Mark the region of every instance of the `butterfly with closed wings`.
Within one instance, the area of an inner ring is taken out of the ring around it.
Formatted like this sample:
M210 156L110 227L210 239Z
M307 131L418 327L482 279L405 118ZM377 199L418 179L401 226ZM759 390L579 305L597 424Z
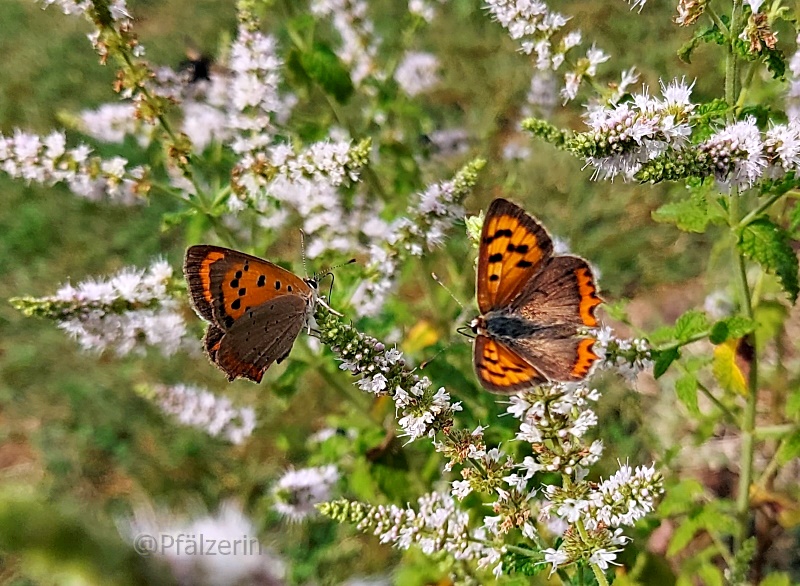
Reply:
M484 221L479 249L476 285L478 306L481 314L469 324L476 336L474 344L474 365L477 376L483 387L492 392L510 394L546 382L579 381L586 377L599 357L593 349L596 338L580 333L599 324L593 312L601 302L590 267L584 259L570 255L554 255L552 241L547 232L534 218L517 205L504 199L496 199L490 204Z
M231 381L240 376L259 383L268 368L275 362L280 363L287 357L299 333L308 323L319 300L317 278L303 279L270 262L238 251L212 245L198 245L187 248L184 266L184 273L189 285L190 296L196 312L210 323L204 339L204 347L211 361L223 371Z

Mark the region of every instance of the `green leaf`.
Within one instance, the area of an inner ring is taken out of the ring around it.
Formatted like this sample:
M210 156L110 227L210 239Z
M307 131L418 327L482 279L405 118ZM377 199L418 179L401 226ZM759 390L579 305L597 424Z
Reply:
M713 326L708 339L714 344L720 344L728 340L740 338L754 330L755 326L754 322L748 318L743 316L733 316L716 322Z
M665 492L662 500L657 508L659 517L664 518L684 514L689 512L696 506L695 503L701 499L705 493L705 489L700 481L693 479L684 479L669 487Z
M698 404L697 392L698 386L698 380L693 374L687 373L676 381L675 390L679 400L685 405L692 416L699 416L700 412Z
M679 348L674 347L656 353L653 371L654 377L658 378L664 374L669 367L680 355Z
M778 451L777 458L780 465L784 465L790 461L800 456L800 431L796 431L785 439L782 443L781 447Z
M671 557L683 550L691 543L697 533L701 531L704 527L701 519L695 518L688 518L678 525L674 531L667 550L667 556Z
M709 323L705 313L697 310L690 310L679 317L675 324L675 335L678 341L684 343L688 342L694 337L707 331L709 327Z
M697 31L691 40L686 43L677 51L677 55L682 62L691 63L691 56L695 49L702 43L715 43L719 45L725 44L725 37L715 24L711 26Z
M789 229L793 232L797 230L800 225L800 201L795 203L789 217L790 221ZM790 188L794 187L793 184Z
M748 395L748 391L743 373L736 363L736 341L732 340L714 347L714 359L712 369L714 375L721 387L728 391L737 393L744 396Z
M766 65L768 69L772 74L774 79L781 80L784 78L786 67L786 62L782 51L774 49L765 48L762 52L763 56L763 61Z
M297 392L298 388L297 382L303 373L306 372L309 366L307 363L300 360L291 360L284 371L274 382L271 386L271 391L279 396L287 398L292 396Z
M780 279L784 290L788 295L793 304L796 301L800 287L798 283L798 260L792 248L788 234L770 220L766 218L760 218L745 226L741 231L738 244L739 250L750 259L758 263L767 271L777 275Z
M290 53L289 64L292 70L298 74L300 69L308 78L316 83L327 93L331 95L340 103L344 103L350 98L354 91L349 72L329 46L322 43L315 43L311 49L304 51L294 50Z
M785 409L786 417L793 420L797 420L800 416L800 388L796 388L791 390L786 402Z
M759 586L790 586L791 584L790 577L787 573L780 572L768 574L759 584Z
M755 104L753 105L747 106L741 109L737 116L740 120L744 120L749 116L755 118L757 127L766 127L769 121L774 118L774 113L770 107L760 104Z
M657 222L674 224L681 230L687 232L704 233L710 220L708 212L708 206L707 201L703 194L695 192L689 199L665 204L651 213L652 219Z
M717 566L710 562L701 564L696 570L697 576L701 579L701 583L707 586L723 586L723 574Z

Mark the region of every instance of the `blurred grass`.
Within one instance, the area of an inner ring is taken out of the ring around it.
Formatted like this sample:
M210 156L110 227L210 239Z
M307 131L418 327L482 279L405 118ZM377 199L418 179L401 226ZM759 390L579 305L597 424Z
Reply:
M125 513L140 496L179 507L189 498L213 505L229 494L244 495L275 537L285 530L271 523L263 501L274 475L306 454L304 439L332 413L348 413L330 380L313 378L293 396L277 396L268 389L241 382L228 386L203 357L122 359L85 354L51 323L24 318L6 303L0 304L0 469L2 484L25 483L52 506L52 514L70 516L76 509L100 511L93 521L113 531L113 516ZM421 134L446 125L467 127L473 137L473 154L490 158L476 195L468 204L473 213L497 195L513 197L602 270L601 286L610 299L640 296L665 283L681 282L702 272L708 236L688 236L650 221L650 212L671 196L667 188L592 182L579 161L544 144L532 142L533 157L520 164L501 161L502 145L527 90L530 66L498 24L491 22L475 0L452 0L443 17L413 40L416 47L439 53L444 65L444 83L432 96L415 132ZM180 230L162 231L160 219L173 205L155 196L147 206L126 209L94 204L76 198L62 188L45 189L0 178L0 297L52 294L61 283L108 273L130 264L144 266L157 255L164 255L178 269L185 243ZM4 0L0 7L0 130L8 134L16 127L42 133L58 126L58 113L92 107L116 99L110 88L115 71L99 65L85 36L89 29L83 20L65 17L54 9L43 11L30 0ZM660 76L698 76L698 96L717 95L720 77L699 72L715 70L712 52L701 53L691 67L679 64L674 54L683 35L669 23L673 7L649 3L642 17L630 12L624 1L567 2L559 9L574 16L586 36L610 53L618 70L636 64L652 88ZM243 448L230 448L195 431L176 427L133 391L136 383L201 383L242 403L258 401L260 426L253 441ZM177 66L188 43L213 54L221 34L233 31L233 3L227 0L130 0L140 37L154 62ZM337 539L330 524L320 524L307 533L292 527L282 536L283 549L306 563L296 568L294 578L333 583L357 569L364 574L383 572L396 554L367 537L353 537L325 549ZM457 310L446 295L434 290L423 307L412 305L427 277L412 266L400 296L410 302L384 330L411 328L417 319L428 319L446 336ZM603 419L606 442L626 442L610 452L631 454L643 448L631 437L637 426L638 398L629 398ZM450 364L469 365L469 353L465 345L453 352L454 358L431 366L431 376L448 383L470 409L471 395L479 392L469 367L457 372ZM470 267L452 260L445 268L449 285L464 299L471 297L474 277ZM11 549L0 561L0 577L9 584L28 584L22 559ZM392 30L391 2L385 1L373 13L388 48L399 42ZM446 179L461 161L425 164L421 171L426 181ZM556 116L559 124L580 130L581 123L574 111ZM492 419L503 407L497 404L491 413L476 403L477 415ZM464 258L463 244L447 244L453 259ZM411 179L399 174L385 179L398 187ZM388 413L378 411L373 420L378 428ZM377 480L365 475L365 492ZM341 386L351 382L335 372ZM389 207L404 208L404 200Z

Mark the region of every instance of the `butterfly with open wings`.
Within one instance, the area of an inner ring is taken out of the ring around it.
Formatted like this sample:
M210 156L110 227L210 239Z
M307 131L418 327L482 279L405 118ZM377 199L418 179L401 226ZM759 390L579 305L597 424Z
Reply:
M591 268L584 259L570 255L554 255L552 240L541 224L517 205L504 199L495 199L490 205L484 221L479 248L477 276L477 302L481 315L472 320L470 326L476 335L474 346L474 366L478 379L488 391L509 394L549 381L579 381L586 377L599 357L592 348L597 340L581 331L599 325L593 312L602 301L598 295Z

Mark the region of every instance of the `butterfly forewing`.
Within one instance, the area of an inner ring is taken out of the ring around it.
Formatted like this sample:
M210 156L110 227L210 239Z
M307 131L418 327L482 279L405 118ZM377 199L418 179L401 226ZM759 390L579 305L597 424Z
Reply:
M195 307L202 317L217 324L224 330L229 329L247 310L282 295L289 294L309 296L313 293L308 284L291 272L265 260L230 249L208 245L191 246L187 251L184 270L189 283L191 296Z
M184 268L192 301L199 315L210 322L204 341L204 347L211 361L224 371L230 380L241 376L260 383L264 373L273 362L279 362L287 356L297 336L313 312L316 300L316 281L307 282L288 271L270 262L235 250L207 245L197 245L187 250Z
M529 362L503 343L486 336L480 335L475 338L474 353L474 363L477 376L483 386L491 391L501 393L512 393L547 381L546 377Z
M217 364L228 376L230 380L241 376L259 383L265 372L273 362L282 360L290 351L294 342L302 328L306 323L310 310L307 300L295 295L283 295L250 310L235 322L220 341L216 357Z
M508 305L519 293L530 279L552 255L552 242L542 226L515 204L503 199L495 199L490 206L485 218L481 237L477 275L477 297L479 309L483 313Z
M568 324L575 326L596 327L599 323L594 314L595 308L603 302L598 295L591 269L585 260L574 256L558 256L550 259L538 273L531 278L523 288L520 294L509 306L510 312L517 313L526 319L545 326Z

